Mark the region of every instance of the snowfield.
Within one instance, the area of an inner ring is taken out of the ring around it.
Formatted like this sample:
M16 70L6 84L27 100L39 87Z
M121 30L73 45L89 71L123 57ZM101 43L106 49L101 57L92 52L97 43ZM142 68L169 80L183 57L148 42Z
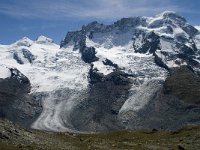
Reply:
M87 79L87 73L89 69L89 65L85 64L81 59L79 53L74 51L72 47L66 48L61 50L59 46L51 41L54 41L43 36L39 37L37 41L32 41L28 38L24 38L20 40L13 44L9 45L0 46L1 53L0 57L1 61L1 65L7 66L9 68L16 68L26 76L28 77L31 82L32 88L32 92L36 92L53 91L56 89L64 88L67 87L72 89L76 88L78 89L82 89L86 88L88 84ZM32 62L24 55L24 49L30 53L33 57ZM19 60L22 61L20 65L14 57L14 54L17 54Z
M11 72L10 71L7 67L3 66L0 66L0 79L10 78L9 77L11 76Z

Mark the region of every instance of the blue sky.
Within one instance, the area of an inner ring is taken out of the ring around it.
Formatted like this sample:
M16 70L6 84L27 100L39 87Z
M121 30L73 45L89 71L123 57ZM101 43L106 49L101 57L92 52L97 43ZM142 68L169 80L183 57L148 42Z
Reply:
M123 17L140 16L150 16L155 15L164 11L169 10L174 11L183 16L187 19L190 24L195 25L200 25L200 0L0 0L0 44L9 44L25 36L35 40L38 36L43 35L47 36L53 39L58 44L64 37L68 31L76 30L81 28L81 26L90 22L96 20L103 23L109 24L118 19Z

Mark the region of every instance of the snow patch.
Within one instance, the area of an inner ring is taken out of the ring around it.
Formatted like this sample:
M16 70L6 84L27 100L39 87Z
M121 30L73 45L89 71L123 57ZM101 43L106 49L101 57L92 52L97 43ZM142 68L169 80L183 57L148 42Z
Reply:
M195 26L196 29L200 31L200 26Z
M0 79L10 78L9 77L11 76L11 72L10 69L7 68L7 67L0 65Z
M99 73L104 73L102 74L107 75L111 73L111 71L112 73L115 68L107 65L104 65L102 61L95 61L97 62L93 62L93 66L94 64L93 68L95 69L96 68L97 69Z

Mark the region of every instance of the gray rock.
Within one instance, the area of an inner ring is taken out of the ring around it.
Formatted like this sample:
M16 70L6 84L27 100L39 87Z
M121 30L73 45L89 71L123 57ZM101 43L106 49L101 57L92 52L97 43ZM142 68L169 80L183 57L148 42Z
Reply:
M35 100L33 95L29 94L31 87L30 80L16 69L10 69L11 71L11 77L9 78L4 79L0 79L0 117L2 118L6 118L24 127L30 127L30 125L34 122L41 112L42 110L42 106L41 108L40 101Z

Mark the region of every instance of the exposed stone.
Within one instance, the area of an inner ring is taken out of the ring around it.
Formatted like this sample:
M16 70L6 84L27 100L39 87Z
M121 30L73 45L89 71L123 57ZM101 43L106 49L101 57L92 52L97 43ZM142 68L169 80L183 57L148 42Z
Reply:
M186 66L184 66L180 68L175 68L171 70L171 76L167 78L164 87L165 91L163 91L167 94L173 95L177 97L187 103L194 104L200 104L200 77L194 73L194 71L190 68Z
M114 67L115 69L119 69L119 66L111 61L112 60L106 59L107 60L103 61L103 64L106 65Z
M42 109L41 104L40 106L40 101L36 101L32 96L33 95L28 94L30 91L31 87L29 79L21 73L16 69L10 69L11 71L11 76L10 78L2 79L0 81L0 118L6 118L22 126L26 127L30 127L31 123L35 121L36 118L40 113Z
M87 62L85 63L90 63L98 60L98 58L94 55L96 54L95 49L94 47L86 47L80 52L82 53L82 57L83 61Z

